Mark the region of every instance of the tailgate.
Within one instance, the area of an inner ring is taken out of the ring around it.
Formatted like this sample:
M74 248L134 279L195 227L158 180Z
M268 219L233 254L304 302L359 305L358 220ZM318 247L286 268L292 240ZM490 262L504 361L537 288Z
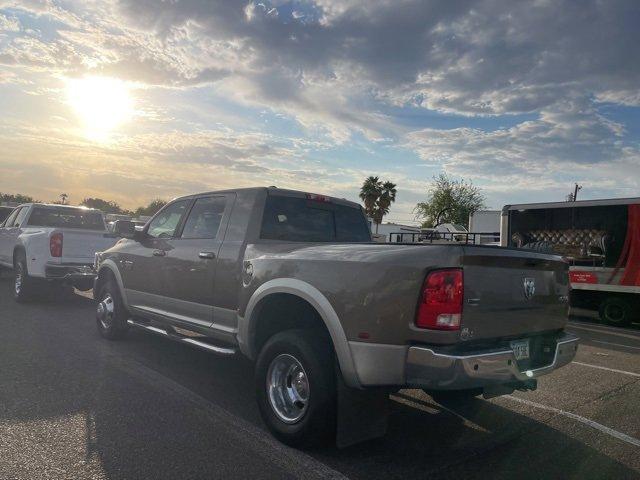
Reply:
M67 262L78 263L93 263L95 253L108 249L119 240L106 232L72 229L56 230L63 233L63 246L61 263Z
M563 328L567 320L568 306L568 266L560 257L513 249L465 246L463 250L464 292L464 303L461 336L468 340L475 340L505 337L527 336L531 334Z

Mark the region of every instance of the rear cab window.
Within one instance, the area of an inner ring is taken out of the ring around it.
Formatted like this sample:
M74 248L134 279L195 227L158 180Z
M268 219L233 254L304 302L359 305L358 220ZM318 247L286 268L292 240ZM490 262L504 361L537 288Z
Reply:
M78 229L98 231L106 231L104 220L101 212L79 208L47 206L34 206L28 220L27 225L32 226L73 229Z
M298 242L371 242L369 227L360 208L327 201L324 196L320 200L278 195L268 195L266 200L261 230L261 239L280 240Z

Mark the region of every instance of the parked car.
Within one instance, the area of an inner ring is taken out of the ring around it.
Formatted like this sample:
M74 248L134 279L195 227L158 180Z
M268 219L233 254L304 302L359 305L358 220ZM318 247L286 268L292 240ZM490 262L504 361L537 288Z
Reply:
M0 225L0 265L14 270L14 296L17 301L22 302L31 298L37 293L53 285L70 284L82 290L90 290L95 276L92 267L96 251L101 251L113 245L116 240L115 235L108 235L102 213L98 210L80 207L31 203L18 206Z
M455 244L405 245L373 243L362 207L349 201L318 195L272 188L254 188L197 194L172 200L139 232L128 222L118 222L117 229L125 239L96 256L97 277L94 289L97 306L97 328L109 340L121 339L129 327L136 327L222 355L242 354L255 361L255 391L261 416L277 438L296 447L331 439L337 429L339 446L384 433L388 391L402 387L423 388L439 399L472 397L483 393L487 397L536 388L536 378L570 362L576 353L578 338L565 331L568 288L567 265L560 257L514 249ZM369 431L356 439L344 422L356 422Z

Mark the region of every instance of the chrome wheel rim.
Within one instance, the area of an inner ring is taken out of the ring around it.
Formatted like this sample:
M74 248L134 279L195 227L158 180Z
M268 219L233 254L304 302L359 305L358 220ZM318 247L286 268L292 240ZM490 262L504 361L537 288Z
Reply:
M280 354L272 360L267 373L267 391L270 404L274 412L284 423L291 424L299 422L307 411L310 395L308 377L301 363L293 356L289 354Z
M113 323L114 311L114 301L109 292L103 298L101 302L98 303L97 308L97 317L101 325L105 329L109 329Z
M19 266L16 271L15 278L14 287L15 293L18 297L20 294L23 281L23 276L21 267Z

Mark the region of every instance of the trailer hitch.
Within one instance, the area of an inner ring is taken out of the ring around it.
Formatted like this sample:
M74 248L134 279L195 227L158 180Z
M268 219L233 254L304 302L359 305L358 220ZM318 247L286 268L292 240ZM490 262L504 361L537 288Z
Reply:
M528 379L523 381L512 382L505 384L485 387L483 390L483 398L487 399L494 398L499 396L512 394L515 390L522 391L535 391L537 388L537 379Z

